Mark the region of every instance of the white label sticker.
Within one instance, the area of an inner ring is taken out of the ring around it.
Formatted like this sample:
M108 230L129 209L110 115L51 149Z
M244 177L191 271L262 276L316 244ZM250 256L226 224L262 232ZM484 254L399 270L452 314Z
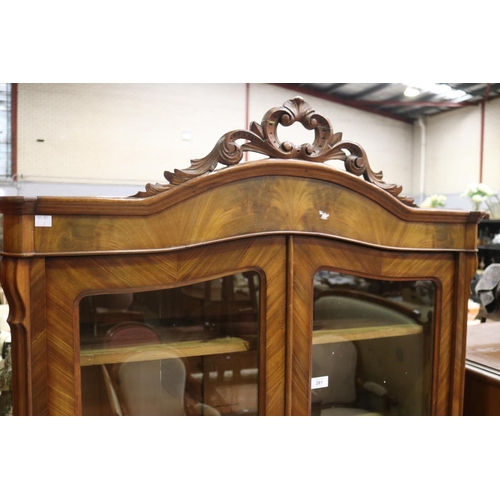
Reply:
M35 215L35 227L51 227L52 225L52 216L48 215Z
M316 377L312 378L311 385L311 389L315 389L324 388L328 387L328 376L323 376L321 377Z

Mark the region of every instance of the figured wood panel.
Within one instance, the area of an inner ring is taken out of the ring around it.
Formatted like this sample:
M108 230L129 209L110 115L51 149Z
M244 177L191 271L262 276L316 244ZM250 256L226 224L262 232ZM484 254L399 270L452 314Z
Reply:
M81 296L102 293L154 290L214 279L218 277L255 269L260 275L263 292L261 296L260 315L262 323L260 342L260 382L259 405L261 414L284 415L285 304L286 268L286 246L284 237L250 239L161 254L123 256L77 257L47 259L47 347L49 358L48 372L49 414L54 415L81 414L80 389L80 369L78 301Z
M11 254L26 253L33 253L35 249L34 238L34 215L3 215L3 232L4 236L3 249L6 252Z
M468 254L459 254L456 259L455 272L455 299L453 304L455 323L454 323L452 359L453 373L451 391L451 413L454 415L462 415L463 409L465 385L465 366L467 346L466 339L467 339L468 301L470 297L470 285L477 268L477 256Z
M464 249L469 242L463 214L456 213L454 221L450 214L447 221L431 220L423 216L419 219L415 214L415 209L404 207L410 220L405 220L392 205L393 201L391 196L383 193L391 202L383 204L377 199L366 198L364 181L356 179L360 185L353 183L354 189L321 179L308 179L300 176L269 175L237 179L194 194L189 189L189 183L164 194L180 199L162 211L147 215L130 213L124 201L124 215L73 215L55 214L52 218L52 227L38 227L34 229L35 251L40 254L69 254L135 251L142 252L199 245L205 243L235 239L243 236L279 233L301 233L324 235L363 242L368 245L412 249ZM186 194L182 199L176 190ZM371 191L379 189L369 185ZM335 178L332 170L330 176Z
M451 395L453 378L454 344L456 337L455 301L456 297L454 285L456 257L452 253L444 254L416 254L393 251L380 251L356 245L329 241L321 238L294 237L294 278L293 291L294 317L292 389L292 414L307 415L310 410L310 385L311 373L314 276L319 269L329 269L344 273L370 278L393 280L433 280L436 285L436 316L434 324L433 372L431 409L434 416L452 414Z
M4 258L2 262L2 283L10 286L4 287L9 305L9 314L8 321L11 329L13 369L13 406L15 415L46 415L47 404L46 375L47 371L45 317L45 259L38 259L23 260Z
M4 215L4 260L1 277L12 305L11 323L15 337L13 351L17 373L16 396L21 413L70 415L81 413L78 299L89 294L152 290L192 283L252 269L258 270L265 293L261 301L260 367L261 371L259 404L262 414L305 414L309 411L312 315L312 276L321 265L366 277L402 279L434 279L437 285L432 413L437 414L458 413L463 385L464 338L465 332L467 287L474 269L477 225L483 213L414 209L412 201L400 196L401 187L387 183L371 169L362 147L333 132L328 119L317 113L299 97L267 112L261 125L253 122L248 131L234 131L224 135L210 154L184 170L166 174L169 185L147 186L147 192L128 198L7 197L0 200L0 210ZM277 140L277 124L290 125L296 121L315 132L314 144L297 146ZM238 165L247 150L269 155L270 159ZM51 227L35 227L36 215L50 215L52 219ZM340 159L349 173L320 162ZM229 167L210 173L219 163Z
M8 320L11 331L12 346L11 350L12 360L12 399L14 415L32 415L32 398L30 350L31 339L30 334L31 321L27 311L30 307L29 300L29 269L30 263L3 257L1 268L1 279L9 306L9 313ZM5 287L6 282L9 286Z

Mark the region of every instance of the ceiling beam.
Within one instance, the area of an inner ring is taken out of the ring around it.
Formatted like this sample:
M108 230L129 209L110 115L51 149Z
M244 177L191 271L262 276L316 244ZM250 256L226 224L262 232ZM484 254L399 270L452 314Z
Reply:
M358 103L365 106L395 106L418 107L449 107L447 108L470 106L478 103L472 103L465 101L461 102L443 101L377 101L361 100L357 100Z
M343 98L312 89L306 86L299 86L298 84L280 83L273 83L270 85L273 85L316 97L321 99L340 104L382 116L400 121L409 124L413 124L415 120L413 119L403 117L396 114L376 109L365 105L359 104L359 102Z
M328 93L333 92L331 91L336 90L348 84L346 83L334 83L336 84L332 84L325 89L325 92ZM307 86L307 82L306 84L300 84Z
M422 100L385 100L377 101L373 100L355 99L351 97L337 95L328 93L334 86L339 87L347 84L335 84L322 90L310 87L311 84L288 84L284 83L280 84L274 83L274 85L289 89L299 93L298 95L305 94L343 105L400 121L405 123L412 124L417 120L419 115L432 116L433 114L463 108L469 106L480 106L483 101L485 96L486 84L483 84L482 93L474 95L471 100L461 101L444 101L434 100L431 95L421 96ZM487 100L490 101L500 98L500 94L496 93L498 84L488 84L489 88ZM359 96L373 91L373 86L372 88L355 94ZM383 86L392 84L375 84L375 86ZM465 90L467 84L462 84ZM459 85L454 85L454 88L459 88Z
M349 97L352 99L359 99L366 96L393 86L398 85L397 83L381 83L373 86L369 88L355 94L351 94Z

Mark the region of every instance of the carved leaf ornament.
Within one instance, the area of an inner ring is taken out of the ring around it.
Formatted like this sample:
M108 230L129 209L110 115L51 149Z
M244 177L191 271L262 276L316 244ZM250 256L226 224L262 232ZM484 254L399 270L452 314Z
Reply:
M328 160L339 160L344 162L346 171L363 178L386 191L408 206L416 206L412 197L400 196L403 187L393 184L388 184L383 181L383 172L372 172L365 152L361 146L352 142L342 141L342 133L334 133L329 119L318 113L299 96L285 102L282 107L270 109L264 116L260 125L255 122L250 123L249 130L238 130L229 132L221 137L211 152L204 158L191 161L191 167L181 170L175 169L173 173L168 171L163 174L170 184L146 184L146 192L137 193L136 197L148 197L166 191L191 179L210 173L220 164L231 166L240 163L246 151L263 154L275 159L293 159L324 163ZM301 123L307 130L314 130L315 136L313 144L304 144L297 146L288 141L280 142L277 135L278 124L287 127L297 122ZM238 140L247 141L238 145ZM346 155L345 149L351 154Z

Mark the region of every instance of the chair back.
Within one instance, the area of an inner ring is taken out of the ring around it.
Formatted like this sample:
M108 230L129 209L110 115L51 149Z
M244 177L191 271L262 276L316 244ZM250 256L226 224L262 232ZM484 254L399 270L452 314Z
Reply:
M116 324L107 331L106 338L106 343L110 346L116 347L120 346L135 345L150 344L159 343L159 338L155 329L144 323L131 321Z

